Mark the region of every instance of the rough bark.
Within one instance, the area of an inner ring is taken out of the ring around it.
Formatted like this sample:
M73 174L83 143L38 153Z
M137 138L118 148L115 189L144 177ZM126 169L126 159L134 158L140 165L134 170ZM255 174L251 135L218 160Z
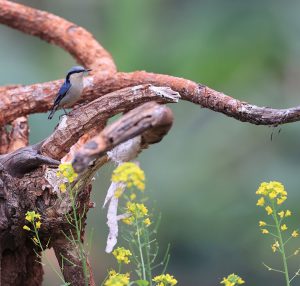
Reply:
M39 251L22 228L26 211L34 210L42 214L42 225L40 232L43 248L54 247L58 262L62 265L62 256L67 258L69 263L64 262L63 273L65 280L73 285L84 285L83 271L74 246L62 233L74 233L74 228L68 223L66 216L72 209L67 195L62 199L59 192L59 181L56 176L56 168L61 161L72 161L75 169L80 173L75 183L78 193L76 204L78 212L81 216L81 222L84 226L88 209L94 206L90 199L92 177L99 168L109 161L114 152L107 152L130 139L139 137L136 153L140 152L150 144L158 143L171 127L173 119L171 110L167 107L159 104L177 102L180 96L183 99L242 121L260 125L276 125L299 121L300 117L300 106L287 109L275 109L267 107L260 107L240 101L208 87L182 78L139 71L128 73L118 72L111 56L94 38L89 32L73 23L44 11L41 11L8 1L0 0L0 23L37 37L63 48L85 67L93 69L92 75L85 79L85 88L80 103L86 104L72 111L68 116L64 116L51 135L41 142L32 146L28 146L29 127L26 116L33 113L48 112L63 80L52 81L25 86L21 85L0 86L0 254L1 266L0 277L1 285L42 285L43 270L34 251ZM107 119L118 113L126 113L120 119L106 127ZM95 285L92 270L88 262L89 278L89 285ZM84 242L84 227L80 239Z
M93 161L102 157L103 156L114 147L130 139L139 135L142 136L141 147L146 148L150 144L158 143L167 133L171 127L173 120L172 113L170 109L164 106L161 106L154 102L150 102L140 106L124 115L123 117L104 129L101 133L93 138L80 149L78 151L73 161L73 166L76 172L80 173L89 168Z

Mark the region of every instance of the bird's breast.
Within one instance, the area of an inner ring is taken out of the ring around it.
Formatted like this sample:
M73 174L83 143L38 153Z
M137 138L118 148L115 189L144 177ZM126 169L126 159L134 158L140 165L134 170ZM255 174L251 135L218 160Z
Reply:
M80 99L81 94L83 89L83 83L74 83L76 84L72 84L70 88L66 94L60 102L60 105L68 107L68 106L73 104Z

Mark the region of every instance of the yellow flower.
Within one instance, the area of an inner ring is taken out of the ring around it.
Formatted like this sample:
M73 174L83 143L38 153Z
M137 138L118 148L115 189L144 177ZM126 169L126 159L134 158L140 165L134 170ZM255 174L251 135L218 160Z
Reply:
M279 245L280 246L278 241L276 241L271 247L273 252L275 252L279 249Z
M256 194L261 195L262 195L266 196L267 194L267 188L266 188L268 184L269 183L264 182L262 183L261 184L256 192Z
M256 205L259 206L264 206L265 201L264 197L260 197L262 198L259 198Z
M282 198L277 198L277 204L280 205L288 198L285 196L280 197Z
M261 184L256 192L256 194L261 195L266 197L268 196L270 200L272 200L276 199L277 204L279 205L283 203L287 198L287 192L286 192L282 183L274 181L270 181L269 183L264 182L262 183ZM257 204L260 205L262 204Z
M238 285L246 283L245 282L242 278L235 274L231 274L226 277L225 276L221 282L221 284L225 284L225 286L233 286Z
M42 218L40 217L42 216L34 211L27 211L25 215L25 220L29 221L30 222L35 222L33 221L37 218L38 219Z
M292 214L290 210L286 210L285 217L291 216Z
M265 182L261 183L261 184L256 192L256 194L262 195L265 196L269 195L270 198L273 198L279 195L287 195L287 193L284 189L284 187L282 183L274 181L270 181L269 183ZM271 197L270 195L271 193Z
M269 198L272 199L276 198L277 197L277 193L275 191L271 191L269 194Z
M177 284L178 282L172 275L168 274L163 274L158 276L157 276L152 279L152 281L156 282L157 284L155 285L162 286L169 286L167 285L173 286Z
M288 229L289 228L285 225L287 224L283 224L282 226L281 224L281 230L284 231Z
M120 263L125 262L123 263L128 264L130 261L128 257L132 255L132 253L128 250L123 247L119 247L115 249L112 253L117 260L119 264Z
M38 221L36 223L36 227L38 230L41 226L41 223L42 222Z
M63 183L59 185L59 188L62 193L66 192L66 184Z
M130 188L134 186L141 191L144 191L145 187L145 175L143 170L136 164L132 162L126 162L124 163L119 165L113 172L111 180L114 182L121 182L125 183L128 188Z
M127 202L126 207L127 211L135 218L140 218L144 217L148 215L148 211L147 207L143 204L137 203Z
M266 229L262 229L261 232L262 230L262 234L268 234L270 232Z
M122 195L123 191L122 188L117 188L117 190L116 190L114 195L117 199L118 198Z
M32 239L32 240L34 243L34 244L38 245L39 243L38 239L34 236Z
M260 227L268 225L265 223L267 222L262 221L259 221L259 225Z
M25 230L30 231L31 230L28 226L24 225L23 228Z
M147 218L144 220L144 224L147 226L151 225L151 220L148 218Z
M282 218L283 218L285 214L284 211L282 211L278 213L279 217Z
M291 236L295 238L299 236L299 234L297 230L294 230L291 235Z
M41 219L41 215L39 213L35 213L34 216L36 219Z
M268 215L271 215L273 212L272 208L269 206L268 206L264 209L266 210Z
M63 163L59 165L59 171L57 172L57 176L59 177L63 177L67 179L69 183L72 183L78 176L76 172L74 170L71 163Z
M132 216L129 217L121 220L126 224L129 225L133 225L132 224L134 221L134 217Z
M130 196L130 200L132 201L136 199L136 194L134 193L133 192Z
M129 283L130 276L129 273L124 274L116 273L116 271L112 270L113 271L109 271L109 276L107 280L105 281L104 286L127 286Z

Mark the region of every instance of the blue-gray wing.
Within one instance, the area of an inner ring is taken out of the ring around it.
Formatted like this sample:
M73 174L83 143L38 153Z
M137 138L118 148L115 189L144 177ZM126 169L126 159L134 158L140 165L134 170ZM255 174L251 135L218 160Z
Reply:
M66 80L60 88L57 96L54 102L54 106L59 104L62 99L66 94L69 90L71 86L72 85L68 82Z

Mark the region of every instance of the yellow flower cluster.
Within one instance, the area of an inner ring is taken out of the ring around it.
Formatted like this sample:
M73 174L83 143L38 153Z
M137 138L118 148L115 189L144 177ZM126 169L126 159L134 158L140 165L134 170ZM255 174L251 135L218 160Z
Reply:
M273 243L271 247L273 252L276 252L279 248L280 250L280 245L278 241L276 240L274 244Z
M257 205L263 207L265 206L265 209L268 215L272 215L274 219L278 219L281 232L288 230L287 224L281 224L283 219L292 215L292 212L289 210L282 210L276 213L275 201L277 205L281 205L287 198L287 194L282 183L274 181L268 183L262 182L255 194L261 195L257 202ZM259 221L259 227L271 226L264 222L265 221ZM298 231L294 230L290 236L294 238L298 237ZM269 230L265 228L261 229L262 234L270 234ZM276 250L275 243L271 246L274 253ZM271 205L266 204L267 200Z
M284 213L284 211L280 211L278 214L281 219L285 217L288 217L292 215L292 214L290 210L286 210Z
M117 259L118 263L122 263L123 261L123 263L128 264L130 261L128 257L133 255L132 254L130 251L131 250L126 249L123 247L119 247L115 249L112 253L116 259Z
M157 283L156 286L173 286L177 284L177 281L172 275L168 274L163 274L158 276L157 276L153 278L153 281Z
M69 183L75 182L74 181L78 176L78 175L74 170L71 163L63 163L59 165L59 169L57 172L57 177L59 177L67 179ZM67 187L66 184L62 183L60 186L60 188L61 192L65 192Z
M144 223L147 227L148 226L151 224L151 220L147 217L148 215L148 210L146 206L142 203L135 203L128 201L126 204L126 210L130 215L131 216L123 220L123 222L130 225L137 219L142 218L146 218L144 219Z
M265 202L263 197L267 197L271 200L275 200L276 198L276 203L279 205L283 203L287 198L287 192L286 192L282 183L275 181L270 181L269 183L265 182L261 183L261 184L256 192L256 194L261 195L263 196L258 200L257 205L259 206L263 206Z
M39 229L40 229L42 222L41 224L40 218L41 220L41 216L40 214L35 212L36 211L27 211L25 215L25 220L26 220L32 224L34 228ZM23 228L25 230L29 231L32 229L26 225L24 225Z
M27 211L25 215L25 220L32 224L33 228L33 229L26 225L23 226L23 229L27 231L31 231L35 233L35 237L31 238L33 242L37 245L40 243L37 237L38 237L38 229L40 229L42 223L41 222L41 216L40 214L35 212L36 211Z
M112 270L110 271L109 272L109 276L107 280L105 281L104 286L127 286L129 283L130 276L129 273L123 274L117 273L116 271Z
M221 284L225 284L225 286L233 286L238 285L246 283L245 282L242 278L237 275L233 273L233 274L228 275L228 276L223 278L223 281L222 279Z
M121 182L125 183L128 188L130 188L135 187L141 191L144 191L145 187L145 175L143 170L136 164L132 162L126 162L124 163L119 165L113 172L112 177L112 181L115 182Z

